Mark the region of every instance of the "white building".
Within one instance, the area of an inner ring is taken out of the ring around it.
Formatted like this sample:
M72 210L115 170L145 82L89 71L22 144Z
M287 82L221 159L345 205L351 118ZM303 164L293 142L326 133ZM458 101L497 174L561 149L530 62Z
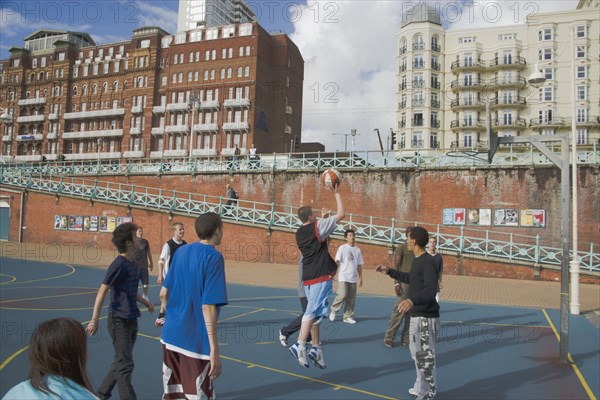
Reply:
M600 142L600 19L600 0L581 0L576 9L569 12L538 13L524 24L497 26L466 30L445 30L441 24L439 10L434 6L421 3L405 13L398 37L398 93L397 130L398 142L394 149L442 148L466 149L487 148L486 117L486 99L489 97L493 128L500 136L520 136L571 132L571 117L575 113L578 144L587 145ZM526 80L537 66L547 79L542 88L534 89Z
M255 14L245 0L179 0L178 19L177 31L180 32L203 27L213 27L233 24L238 23L253 22L256 18Z

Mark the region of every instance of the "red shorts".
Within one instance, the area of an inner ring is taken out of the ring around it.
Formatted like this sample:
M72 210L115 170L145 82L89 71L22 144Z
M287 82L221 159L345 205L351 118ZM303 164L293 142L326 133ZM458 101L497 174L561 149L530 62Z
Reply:
M212 382L209 378L210 361L188 357L182 354L167 349L163 343L163 399L186 399L186 394L196 396L200 399L215 399L216 397L213 389Z

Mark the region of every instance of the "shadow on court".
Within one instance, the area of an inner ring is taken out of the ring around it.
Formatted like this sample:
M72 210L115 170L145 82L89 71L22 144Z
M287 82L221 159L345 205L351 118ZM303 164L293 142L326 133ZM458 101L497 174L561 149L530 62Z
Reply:
M406 347L387 348L383 346L383 335L393 301L392 297L359 295L356 308L357 325L323 321L322 334L327 370L303 369L278 342L278 330L297 315L300 307L295 290L228 284L229 305L221 309L219 331L224 374L214 383L220 399L406 399L415 377L414 364ZM437 382L439 399L587 399L600 397L600 333L584 316L570 316L570 351L574 364L560 364L554 327L558 326L559 311L442 302L441 317L442 323L437 348ZM0 270L0 309L1 337L0 396L26 377L28 366L26 345L38 322L59 316L70 316L84 323L90 319L96 292L106 271L101 269L9 259L2 259ZM153 325L156 315L143 311L139 323L139 334L134 351L135 367L133 382L140 399L159 399L162 393L160 329ZM113 350L104 318L99 333L89 339L88 370L95 385L99 384L112 360ZM151 299L158 304L158 288L155 284L150 290Z

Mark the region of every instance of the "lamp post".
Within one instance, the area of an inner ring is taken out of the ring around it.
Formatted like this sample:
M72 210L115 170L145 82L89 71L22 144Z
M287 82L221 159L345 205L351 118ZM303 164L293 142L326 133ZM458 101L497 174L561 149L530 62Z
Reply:
M352 134L348 133L332 133L332 135L335 135L344 136L344 144L345 142L344 148L344 152L347 152L347 138Z
M572 259L570 264L571 276L571 297L570 310L571 314L580 315L579 290L579 281L580 265L578 255L578 186L577 163L577 141L576 118L576 106L575 63L576 52L575 43L575 37L576 33L574 25L571 29L571 40L570 38L572 52L571 57L571 79L572 89L571 93L572 107L571 135L572 167L572 254Z
M194 89L189 99L188 104L190 108L191 112L190 127L189 152L189 157L191 161L193 151L193 147L194 129L193 125L195 116L195 112L198 107L199 109L200 103L200 99L195 89Z

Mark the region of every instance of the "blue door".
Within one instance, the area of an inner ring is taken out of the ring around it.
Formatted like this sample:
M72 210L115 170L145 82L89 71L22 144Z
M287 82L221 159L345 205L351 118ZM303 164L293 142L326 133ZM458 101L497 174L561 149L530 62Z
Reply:
M3 202L0 202L0 240L8 241L9 237L10 215L10 209L7 203Z

